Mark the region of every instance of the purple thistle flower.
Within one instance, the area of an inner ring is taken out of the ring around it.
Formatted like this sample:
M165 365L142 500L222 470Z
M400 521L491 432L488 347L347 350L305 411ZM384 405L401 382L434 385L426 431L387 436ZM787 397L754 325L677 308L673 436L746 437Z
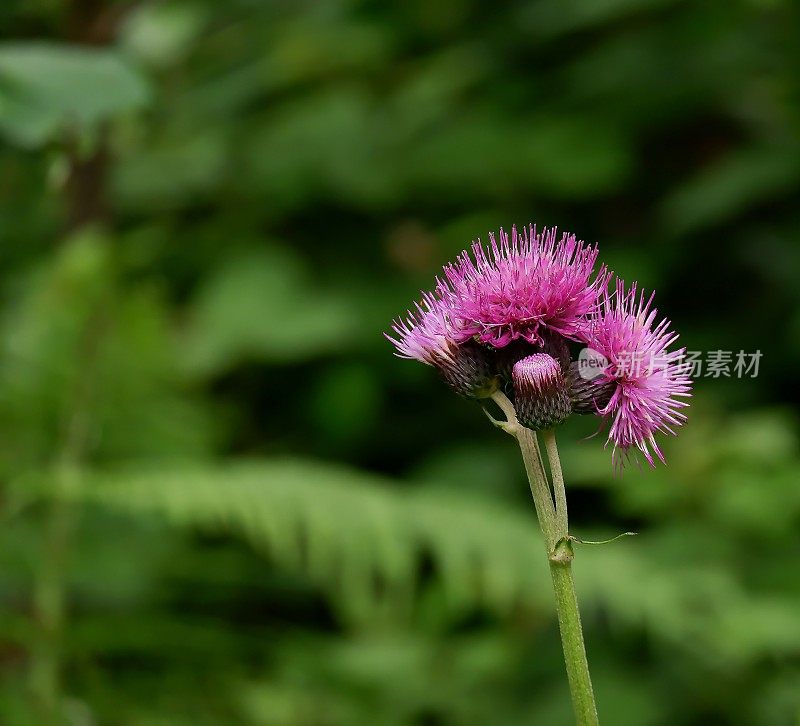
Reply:
M417 360L428 365L438 366L443 360L452 359L458 346L451 323L452 314L446 303L429 292L424 292L422 302L415 303L416 311L407 311L407 318L394 320L392 330L397 337L384 333L385 337L396 347L398 357Z
M605 286L608 276L604 266L594 281L590 282L598 253L597 246L587 246L572 235L563 234L557 242L557 229L544 230L538 234L532 224L520 234L514 226L510 239L501 228L498 239L490 233L490 246L485 248L477 241L471 246L472 256L465 250L455 262L444 268L445 279L438 282L437 297L447 301L452 313L452 331L458 344L473 337L478 341L499 348L519 339L538 345L542 343L542 333L547 330L568 338L575 338L582 326L584 317L596 307L598 290Z
M398 357L414 359L435 367L448 385L459 394L468 398L484 398L490 396L499 387L499 378L494 353L473 341L469 341L459 344L455 342L451 323L452 313L445 302L428 293L423 293L422 303L417 303L415 312L409 311L406 319L397 319L391 327L396 336L384 335L396 347Z
M691 381L683 361L685 349L668 350L679 336L670 330L670 323L666 318L654 325L658 311L652 307L653 295L646 299L643 290L638 296L635 282L626 293L624 281L617 280L615 293L604 291L600 307L588 319L580 338L590 348L605 357L608 364L595 380L598 385L609 382L617 384L607 403L598 409L599 415L611 420L608 441L614 444L613 460L620 469L629 456L630 449L634 447L640 450L650 465L655 466L651 450L664 463L664 457L654 437L655 432L675 433L674 428L682 424L686 417L680 410L689 404L679 399L691 396Z

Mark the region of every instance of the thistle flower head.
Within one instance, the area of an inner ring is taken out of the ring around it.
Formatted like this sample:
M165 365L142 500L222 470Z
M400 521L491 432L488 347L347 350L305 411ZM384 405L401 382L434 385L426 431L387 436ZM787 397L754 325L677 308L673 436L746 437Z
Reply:
M537 430L549 428L564 421L571 414L571 405L560 363L547 353L536 353L518 361L513 368L514 402L518 419L525 427Z
M604 265L595 273L598 249L576 240L575 236L545 229L540 233L531 225L520 233L513 227L510 238L503 230L485 247L477 242L444 269L444 275L407 316L394 322L388 337L401 357L414 359L435 367L448 385L461 395L473 399L491 396L501 385L513 400L518 420L528 428L541 429L556 425L573 413L595 413L610 422L608 442L613 444L613 461L619 468L638 449L652 466L655 457L665 460L654 436L658 432L672 433L686 419L681 409L688 404L683 399L691 395L691 383L681 349L670 350L678 337L666 319L657 322L657 311L635 284L628 289L620 280L611 294L607 288L610 274ZM571 359L569 340L584 342L588 347L576 362Z
M428 293L424 293L422 303L417 303L415 312L409 311L406 318L396 320L391 328L397 337L385 334L395 347L399 357L413 359L435 367L448 385L459 394L467 398L482 398L490 396L498 388L499 380L492 352L472 341L459 344L455 342L452 330L451 312L445 302Z
M399 318L392 323L392 331L396 337L387 333L383 334L396 348L398 357L416 360L431 366L439 365L442 360L453 356L458 346L454 338L451 321L451 312L443 301L429 292L424 292L421 303L416 302L414 311L408 311L405 319Z
M598 249L576 240L575 236L565 234L558 240L556 228L538 233L532 225L520 234L514 226L510 237L501 229L499 239L491 233L489 246L485 249L478 241L472 245L472 256L466 251L444 269L445 279L438 282L437 295L443 300L448 300L452 310L456 342L474 338L480 342L499 348L519 339L539 345L546 331L573 339L580 330L583 317L592 311L596 303L597 292L607 281L607 273L603 267L595 281L590 281L598 254Z
M588 414L596 414L607 405L616 387L614 382L606 379L601 375L595 376L587 375L587 371L580 361L574 361L570 363L566 376L567 386L574 413L583 415Z
M614 444L613 458L617 466L622 466L633 448L640 450L650 465L654 465L653 452L663 463L664 457L653 435L658 432L675 433L674 428L682 424L686 416L679 410L689 404L681 399L691 396L691 382L683 362L684 349L669 350L679 336L670 330L670 323L666 318L657 323L657 310L652 307L653 296L646 298L643 292L638 292L635 282L626 292L624 282L618 279L614 293L604 292L601 307L591 315L580 337L594 351L605 357L607 363L596 383L615 383L613 392L605 405L598 408L598 413L611 421L608 440Z

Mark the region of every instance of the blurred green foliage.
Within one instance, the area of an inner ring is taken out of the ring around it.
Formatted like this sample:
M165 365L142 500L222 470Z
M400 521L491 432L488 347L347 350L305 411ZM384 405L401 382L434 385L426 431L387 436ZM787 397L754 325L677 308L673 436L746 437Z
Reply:
M787 1L535 0L379 3L367 0L281 2L5 0L0 15L0 341L0 721L4 724L567 724L571 718L547 573L518 454L472 404L454 398L426 367L395 359L381 334L452 254L486 231L515 223L557 224L601 245L602 257L621 275L653 289L690 350L763 351L759 377L699 380L686 429L664 444L670 466L615 477L592 420L570 421L560 437L574 533L591 540L635 528L640 537L577 551L576 574L601 717L614 726L721 724L800 725L800 463L797 364L800 353L800 62L800 10Z

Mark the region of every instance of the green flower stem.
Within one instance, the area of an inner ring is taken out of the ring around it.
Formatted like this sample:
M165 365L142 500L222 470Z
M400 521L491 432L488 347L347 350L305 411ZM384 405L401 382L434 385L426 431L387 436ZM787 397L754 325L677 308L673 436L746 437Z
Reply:
M553 585L563 652L577 726L597 726L599 723L585 649L580 616L572 573L573 547L569 534L565 487L554 432L549 430L542 432L553 483L552 492L545 472L536 433L519 424L512 404L504 394L497 392L491 397L506 415L506 422L492 421L498 426L516 438L519 444L547 551Z
M567 536L568 532L568 519L566 494L562 470L554 431L550 429L542 431L542 437L544 442L552 477L556 511L560 532L563 536Z
M556 512L544 468L538 441L535 432L522 426L518 422L513 403L500 391L493 393L492 398L506 416L505 423L489 417L494 424L516 438L521 450L537 515L543 534L548 555L554 548L559 538L557 527Z
M548 554L553 551L559 539L558 519L543 466L536 433L522 426L518 426L515 436L519 444L525 466L536 511L544 537L546 549Z
M556 602L556 607L567 673L576 721L579 726L596 726L599 722L588 665L578 604L575 590L571 564L573 556L571 541L567 538L559 543L550 558L550 568Z

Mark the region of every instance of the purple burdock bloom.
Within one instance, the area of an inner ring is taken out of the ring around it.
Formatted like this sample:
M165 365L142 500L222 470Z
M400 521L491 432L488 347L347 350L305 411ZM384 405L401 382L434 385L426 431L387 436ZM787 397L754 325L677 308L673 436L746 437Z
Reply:
M679 335L670 330L670 322L665 318L656 324L657 310L652 307L653 295L646 299L643 291L638 296L635 282L626 293L624 281L617 280L615 293L603 292L601 306L589 318L580 338L592 350L602 355L608 363L595 380L600 386L608 382L616 385L606 404L598 407L597 413L611 421L608 440L614 444L613 460L619 468L623 465L633 447L640 450L650 465L654 465L651 449L663 463L664 457L654 437L657 432L675 433L674 428L682 424L686 416L679 410L689 404L681 399L691 395L691 381L683 361L684 349L669 350Z
M449 301L453 314L453 332L457 343L471 338L499 349L518 339L537 345L543 343L543 334L548 331L568 338L575 338L582 326L583 317L590 313L596 305L598 290L606 286L607 274L604 266L594 281L590 281L598 254L597 247L588 246L571 235L564 234L557 240L557 229L544 230L538 235L534 226L530 226L521 233L512 227L511 239L502 229L498 238L490 233L490 245L486 249L478 241L472 245L472 256L465 250L455 262L444 268L445 279L439 282L436 296Z

